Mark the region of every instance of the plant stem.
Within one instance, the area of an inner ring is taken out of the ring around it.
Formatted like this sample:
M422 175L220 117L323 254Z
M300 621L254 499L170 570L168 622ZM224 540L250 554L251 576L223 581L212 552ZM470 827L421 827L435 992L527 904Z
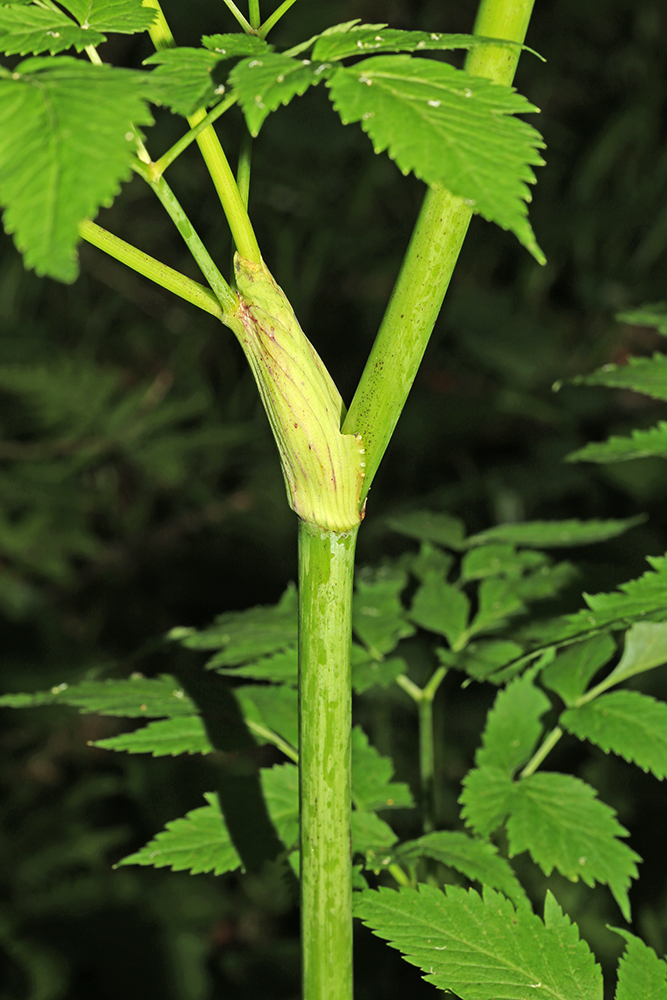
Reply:
M297 0L283 0L283 2L266 21L261 27L258 33L261 38L265 39L274 26L291 7Z
M104 229L91 221L87 220L79 223L79 233L83 239L107 253L139 273L224 322L222 309L218 300L212 291L159 261Z
M246 34L252 32L252 26L244 16L233 0L224 0L225 4L236 19Z
M261 263L261 254L251 223L237 187L232 171L213 127L209 125L195 137L212 179L231 230L236 247L242 257L255 263ZM157 51L162 51L175 46L175 41L161 8L158 0L143 0L143 4L158 11L157 19L149 30L150 37ZM199 109L194 115L187 117L191 128L195 128L207 117L205 109ZM230 9L234 8L247 27L247 31L252 31L251 27L231 0L225 0Z
M440 186L428 190L387 309L343 426L344 433L361 433L366 451L365 496L371 484L408 396L438 315L472 215L471 208ZM535 0L482 0L474 28L475 34L523 43ZM508 85L512 82L520 53L519 47L477 46L465 61L468 72Z
M525 778L533 774L562 737L564 731L559 727L555 727L549 735L545 739L533 756L520 773L519 778Z
M300 787L303 998L307 1000L353 1000L350 818L351 669L351 625L354 554L358 529L344 533L322 531L301 521L299 527L299 766Z
M435 811L434 778L435 773L433 723L433 702L438 689L446 674L446 668L440 666L434 673L426 686L422 690L403 674L397 677L396 681L416 703L418 708L420 777L422 800L422 821L424 832L428 833L435 829Z
M237 102L237 96L229 95L226 99L214 108L193 128L186 133L154 163L153 168L156 176L161 176L171 163L210 125Z
M259 0L248 0L249 12L249 22L252 29L256 31L261 26L261 18Z

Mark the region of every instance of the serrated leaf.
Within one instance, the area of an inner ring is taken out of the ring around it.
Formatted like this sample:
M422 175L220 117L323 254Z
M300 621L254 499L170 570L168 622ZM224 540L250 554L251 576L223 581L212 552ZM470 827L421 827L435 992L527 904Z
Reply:
M359 24L351 27L348 31L322 36L318 39L313 50L313 60L324 60L333 61L355 56L384 52L412 52L416 51L468 49L481 45L504 44L498 40L463 34L446 34L430 32L390 29L383 26Z
M167 823L165 829L139 851L122 859L115 867L133 864L150 865L159 868L168 866L174 871L188 870L193 874L211 872L216 875L235 870L241 866L241 861L232 843L215 794L205 793L208 805L191 811L184 817Z
M497 525L467 539L467 545L478 545L490 542L506 542L519 546L537 546L541 548L562 547L570 547L604 541L616 537L645 520L643 514L629 519L600 521L596 520L582 521L575 519L564 521L538 521Z
M517 592L519 581L498 577L493 577L482 580L478 590L478 610L468 629L470 636L486 631L497 629L510 617L525 610L525 606Z
M661 400L667 400L667 355L656 353L650 358L644 357L629 357L627 366L608 365L586 376L577 376L571 381L575 384L596 385L627 389Z
M447 579L456 559L452 554L432 545L427 542L422 542L419 551L416 555L407 554L404 558L412 574L421 581L432 575L440 575L443 579Z
M601 463L608 463L619 462L650 457L667 457L667 422L661 420L657 425L647 430L634 430L630 437L621 437L613 436L602 443L591 443L567 455L565 460L569 462L586 461Z
M548 877L555 868L571 881L581 880L591 887L597 882L608 885L626 920L630 920L628 889L632 878L638 877L636 863L642 859L618 838L627 836L627 831L618 822L613 809L599 800L593 788L574 776L557 773L537 772L515 784L509 817L506 824L511 856L527 851Z
M135 126L152 124L152 118L142 97L145 74L123 69L94 65L69 57L26 60L14 69L11 79L0 78L0 202L5 206L4 223L28 265L38 272L71 283L77 276L76 250L79 222L96 214L100 206L110 204L130 172L136 134Z
M274 742L272 734L276 734L296 749L298 745L298 716L297 693L292 687L282 686L253 686L237 688L234 693L238 699L244 716L255 736L261 740L262 732L268 742Z
M490 887L501 892L518 905L526 903L527 899L525 892L508 862L498 854L497 848L490 842L472 838L463 832L455 831L437 831L400 845L395 852L395 859L401 863L413 864L423 857L431 858L461 873L471 880L480 882L482 886Z
M77 708L83 713L95 713L103 715L150 718L191 716L197 714L197 707L173 678L165 674L152 680L139 675L134 675L128 679L96 681L86 681L73 685L62 684L54 687L49 691L32 694L10 694L0 697L0 706L13 707L33 707L49 704L66 704Z
M353 630L375 659L379 659L385 654L392 651L401 639L414 634L415 629L406 619L406 613L399 596L407 585L407 572L397 567L385 566L374 570L362 569L356 577L356 590L353 601Z
M400 808L413 808L414 802L409 788L405 783L392 781L394 769L392 761L384 757L370 744L366 735L358 725L352 729L352 800L356 809L369 811Z
M240 678L268 681L274 683L287 684L295 688L298 683L298 652L296 646L284 651L263 657L248 664L231 668L216 667L216 672L220 674Z
M506 770L492 766L481 768L474 768L469 771L462 782L462 792L459 799L462 808L461 815L464 822L480 836L487 837L501 825L507 816L512 800L514 785Z
M548 557L541 552L525 551L519 551L511 544L494 543L473 548L466 552L461 562L461 579L466 581L482 579L497 576L520 577L525 572L539 568L548 564Z
M110 738L94 741L91 745L99 748L130 753L151 753L153 757L197 753L206 754L214 751L201 718L196 715L150 722L146 727Z
M299 831L298 768L292 764L283 764L261 770L262 784L269 814L279 836L288 851L298 847Z
M294 586L290 585L277 605L261 606L238 612L227 612L216 617L212 626L200 631L179 628L171 630L168 636L190 649L222 650L206 663L209 669L219 666L231 666L250 662L264 656L295 647L297 642L297 592Z
M657 623L641 622L635 624L626 632L623 652L620 661L605 680L618 683L631 677L667 663L667 623Z
M650 771L659 779L667 777L667 704L642 693L630 690L621 690L602 695L588 703L564 712L558 721L561 726L580 739L586 739L600 747L606 752L610 751L639 766L645 771Z
M465 637L470 609L470 602L466 594L438 576L433 575L426 578L415 594L409 613L410 620L421 627L445 636L450 644L455 649L458 642Z
M585 691L590 681L602 666L607 663L616 652L616 645L613 639L607 632L582 642L573 644L560 652L556 659L543 670L541 676L544 684L559 695L567 706L572 706Z
M150 73L149 78L151 99L168 106L172 111L184 116L192 115L199 107L207 107L221 97L226 89L219 80L215 80L212 75L222 58L203 48L194 48L180 47L155 53L144 60L144 65L157 64L157 69Z
M418 890L409 888L366 890L356 896L354 913L377 934L403 953L407 961L421 969L426 981L465 1000L489 1000L501 997L513 1000L534 1000L537 992L545 1000L603 1000L602 976L587 945L579 939L577 930L555 905L551 907L548 927L525 906L516 911L511 902L499 893L487 889L482 899L475 891L449 886L444 891L422 884Z
M390 529L398 533L418 540L422 542L430 542L450 549L459 550L465 547L465 527L463 522L446 514L424 510L407 513L386 518L385 523Z
M636 309L622 312L617 314L615 318L618 321L640 326L651 326L656 328L659 333L667 336L667 304L665 301L651 304L646 304Z
M438 648L436 652L441 663L446 667L463 670L473 678L481 681L489 679L494 683L494 675L502 668L520 659L523 654L523 648L514 642L501 640L483 640L470 643L465 649L458 652Z
M250 134L256 137L266 117L282 104L287 105L294 96L303 95L309 87L316 85L331 74L332 66L326 63L313 63L309 60L298 60L278 53L269 53L239 62L230 73L229 81L238 97Z
M543 600L555 596L565 587L570 585L578 576L578 570L572 563L565 561L554 565L545 565L521 578L516 585L517 595L525 601Z
M399 657L392 657L388 659L377 659L369 654L359 644L353 643L352 650L352 662L351 666L353 690L357 693L362 693L374 686L387 687L394 682L397 677L407 671L408 667L406 661Z
M351 815L351 830L352 852L365 854L368 850L377 849L388 849L399 839L390 826L372 811L354 809Z
M468 74L445 63L401 55L373 57L346 68L340 68L328 82L333 103L344 124L359 121L371 139L376 153L386 150L405 174L411 171L430 185L441 185L463 199L482 217L512 231L541 264L545 262L527 218L528 185L536 180L531 166L544 163L537 150L545 145L536 129L511 115L538 110L514 90Z
M625 951L619 962L617 987L614 1000L667 1000L667 964L657 956L655 952L639 938L624 929L613 928L614 931L624 937L627 943Z
M218 34L203 36L201 40L203 46L217 55L226 59L239 58L266 54L272 51L272 46L264 40L255 35L250 35L241 32L237 33Z
M0 51L7 55L24 55L30 53L36 54L47 52L54 54L74 46L80 52L89 44L97 45L105 41L105 36L97 31L83 29L64 14L58 11L45 10L34 6L0 7Z
M91 27L103 32L132 33L148 30L157 16L157 11L153 8L143 5L141 0L65 0L62 4L89 32Z
M475 762L478 768L491 767L501 769L511 776L529 759L542 732L541 716L551 707L549 699L533 682L529 673L513 680L505 689L498 692L493 706L488 714L480 748L475 755Z

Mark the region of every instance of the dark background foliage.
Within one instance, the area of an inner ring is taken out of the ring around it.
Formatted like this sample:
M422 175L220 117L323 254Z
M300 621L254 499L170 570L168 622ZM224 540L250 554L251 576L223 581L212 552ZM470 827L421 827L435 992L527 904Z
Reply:
M225 329L91 249L81 248L82 277L70 288L27 274L8 238L2 238L0 260L0 608L4 690L32 690L88 676L175 670L158 637L174 625L202 625L220 611L275 601L296 572L294 517L288 509L272 439L241 352ZM606 589L643 571L645 555L665 552L667 467L656 459L605 468L565 464L562 457L585 442L665 417L663 407L636 394L552 385L603 364L661 348L660 337L613 321L617 310L666 297L667 181L665 41L667 14L660 0L538 0L527 41L549 61L523 55L515 84L538 106L547 150L531 209L532 224L550 263L540 269L511 236L475 219L424 364L371 494L359 548L360 564L401 552L401 542L382 523L388 513L424 505L463 517L471 530L522 518L619 517L646 511L647 523L611 544L575 553L581 576L569 598L576 605L581 591ZM87 741L119 731L114 721L44 709L0 715L2 805L0 811L0 995L5 1000L82 1000L140 996L147 1000L288 999L298 994L297 920L291 901L269 878L219 879L109 866L179 814L200 805L216 761L127 758L88 748ZM349 401L386 301L422 197L422 186L373 152L357 126L342 127L320 87L268 119L254 151L251 209L265 257ZM579 768L633 830L633 846L647 859L634 902L638 931L663 951L667 918L662 843L667 802L660 784L598 754L559 766ZM289 44L351 17L413 29L470 31L476 6L473 0L327 0L326 4L300 0L276 31L274 42ZM452 676L440 704L439 793L442 824L454 822L457 784L471 760L491 692L463 693ZM196 278L186 252L147 188L136 177L100 222ZM217 260L230 256L230 240L206 171L194 152L170 168L170 180ZM358 944L359 998L435 995L385 946L364 933ZM400 777L415 775L415 723L399 698L357 708L381 750L394 752ZM605 960L616 954L604 922L618 919L606 895L557 882L559 897ZM164 8L180 44L198 44L200 34L235 29L222 2L165 0ZM119 38L108 44L102 58L135 66L150 52L145 39ZM183 122L160 110L150 149L157 156L180 134ZM241 119L235 110L220 122L220 134L232 159L238 146ZM416 644L411 655L416 678L429 655ZM656 675L649 689L665 697L665 683Z

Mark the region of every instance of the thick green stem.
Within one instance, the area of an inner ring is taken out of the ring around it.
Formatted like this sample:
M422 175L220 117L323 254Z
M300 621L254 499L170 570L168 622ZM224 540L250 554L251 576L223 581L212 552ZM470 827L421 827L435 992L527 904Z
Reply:
M351 686L351 626L354 553L358 529L343 533L322 531L300 521L299 536L299 762L300 786L303 1000L353 1000L352 955L350 794Z
M364 490L368 491L408 396L438 315L472 215L470 207L443 188L434 187L428 190L391 299L343 426L344 433L361 433L366 451L366 474ZM476 34L523 43L535 0L482 0L474 30ZM520 53L517 46L507 47L490 45L477 47L467 56L466 69L473 74L490 78L499 83L511 84Z

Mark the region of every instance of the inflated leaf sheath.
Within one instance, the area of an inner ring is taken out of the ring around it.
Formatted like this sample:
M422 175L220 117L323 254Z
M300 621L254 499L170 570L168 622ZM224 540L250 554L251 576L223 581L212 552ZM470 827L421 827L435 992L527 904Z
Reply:
M285 295L263 263L252 263L237 254L235 258L236 281L241 302L234 328L250 364L279 449L289 502L293 510L305 521L326 530L343 532L354 529L361 521L360 501L364 472L364 451L360 436L340 434L343 412L342 399L325 366L303 332Z

